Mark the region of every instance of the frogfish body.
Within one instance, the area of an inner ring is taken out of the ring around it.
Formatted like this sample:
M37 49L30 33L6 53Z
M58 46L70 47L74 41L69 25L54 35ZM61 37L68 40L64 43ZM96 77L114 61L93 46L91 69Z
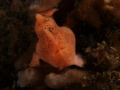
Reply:
M82 67L84 63L82 59L77 55L76 56L75 49L75 36L74 34L69 28L65 27L59 27L56 23L52 17L47 16L43 16L40 14L36 14L36 21L37 19L35 26L35 30L37 35L39 39L39 40L36 46L36 50L33 55L33 58L30 64L31 68L32 67L39 65L39 59L41 59L46 62L57 68L61 69L65 67L71 66L72 65L76 65L80 67Z

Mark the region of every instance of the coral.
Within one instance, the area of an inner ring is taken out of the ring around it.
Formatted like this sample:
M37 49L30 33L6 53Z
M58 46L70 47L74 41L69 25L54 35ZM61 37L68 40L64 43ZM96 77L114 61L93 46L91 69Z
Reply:
M120 1L118 0L108 0L107 4L107 8L111 8L109 9L110 13L112 13L116 18L120 19L120 11L119 13L120 9Z
M91 86L95 84L96 83L95 87L92 87L92 89L97 89L104 90L102 89L109 90L113 90L111 89L118 90L120 89L119 85L120 83L119 79L120 77L120 72L116 71L109 71L111 72L107 71L109 72L98 73L98 72L90 77L89 76L88 82L90 82L89 85L91 85Z
M119 35L119 30L118 29L116 30L115 31L112 37L110 37L110 38L114 44L114 45L117 50L116 50L119 56L120 59L120 48Z
M76 8L71 12L71 16L74 16L75 14L75 17L88 23L93 26L97 28L99 28L102 23L100 17L99 13L98 12L99 9L97 8L96 10L96 7L102 7L103 3L102 5L103 1L104 0L101 0L99 3L99 0L88 0L90 1L86 0L82 0L79 4L77 8Z
M35 30L37 35L39 39L39 40L36 46L36 51L33 55L33 58L30 64L31 67L36 66L40 65L39 64L39 59L41 59L55 67L61 69L68 66L72 65L76 65L80 67L82 67L84 63L82 59L83 58L81 58L77 55L75 53L75 38L74 34L69 28L65 27L59 27L56 23L52 18L47 16L43 16L40 14L36 14L36 18L37 20L35 26ZM53 12L54 13L52 9L51 12ZM49 12L50 14L50 11Z
M97 59L96 67L97 65L101 65L105 68L110 69L108 70L113 69L114 69L118 67L120 64L119 56L118 55L117 50L113 47L110 46L110 47L106 45L106 43L104 40L101 45L100 43L97 44L97 48L92 51L91 54L93 57Z
M57 74L51 73L47 75L45 79L45 83L48 87L56 89L64 87L70 85L74 84L79 83L81 82L81 78L84 77L86 77L88 75L87 71L81 71L83 70L79 71L81 70L72 69L70 70L69 70L61 74Z
M34 21L29 17L27 6L28 7L24 1L22 0L0 0L0 21L1 19L0 26L0 89L7 87L10 89L8 90L13 89L13 88L15 81L16 74L16 70L14 66L14 64L21 55L22 54L28 49L32 39L35 38L33 30L33 27L31 27L35 24L31 23Z
M35 86L42 84L44 77L44 76L39 70L32 68L27 68L26 70L18 72L18 79L17 84L21 87L32 86L30 85Z
M119 22L120 20L117 20L120 18L120 14L119 12L120 8L120 4L119 0L100 0L102 1L96 0L83 0L80 2L78 2L78 4L76 8L72 11L71 10L70 16L83 21L96 28L101 28L99 27L105 23L107 24L115 22L114 20L116 19L116 22Z
M36 0L31 4L30 9L31 10L32 10L36 12L40 12L47 11L54 8L55 7L62 1L60 0Z

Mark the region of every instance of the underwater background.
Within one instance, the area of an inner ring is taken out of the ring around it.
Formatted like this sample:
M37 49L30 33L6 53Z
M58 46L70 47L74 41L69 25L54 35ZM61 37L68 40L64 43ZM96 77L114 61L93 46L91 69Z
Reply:
M120 29L120 0L58 0L54 1L50 0L48 4L46 0L0 0L0 90L81 90L119 90L120 88ZM76 53L80 55L83 59L85 63L84 67L78 67L74 65L67 67L62 70L60 70L41 60L40 61L40 67L29 67L29 64L32 58L33 53L35 50L36 44L38 40L36 33L34 28L36 20L34 15L40 11L43 7L47 10L48 9L57 8L58 10L53 14L53 18L60 27L65 26L71 29L75 35L76 39ZM34 4L35 8L31 8ZM53 6L53 1L55 3Z

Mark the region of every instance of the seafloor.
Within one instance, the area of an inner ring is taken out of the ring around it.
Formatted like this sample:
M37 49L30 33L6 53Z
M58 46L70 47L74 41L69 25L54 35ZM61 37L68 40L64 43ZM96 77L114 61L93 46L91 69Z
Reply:
M120 52L120 40L119 36L120 28L120 8L119 4L113 3L107 4L115 9L111 9L103 8L106 3L103 3L104 0L68 0L63 0L57 8L59 9L53 16L53 17L59 26L66 26L70 28L74 32L76 39L76 53L82 56L86 63L84 67L82 68L75 66L71 66L60 71L48 64L42 61L41 62L41 68L35 68L40 71L44 74L42 78L48 74L52 72L57 73L62 73L70 69L75 69L79 71L84 71L89 74L84 77L79 79L80 82L78 83L69 84L64 86L59 89L53 89L49 87L43 82L41 81L40 85L30 85L22 88L17 84L18 76L18 72L26 69L31 59L38 39L36 35L34 30L35 18L35 12L30 10L29 7L32 2L29 0L0 0L0 90L120 90L120 58L119 60ZM71 79L72 77L68 78ZM115 0L113 1L119 1Z

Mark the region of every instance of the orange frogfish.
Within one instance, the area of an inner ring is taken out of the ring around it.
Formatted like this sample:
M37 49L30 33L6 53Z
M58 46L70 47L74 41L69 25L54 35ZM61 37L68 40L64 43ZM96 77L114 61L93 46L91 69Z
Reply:
M34 52L32 60L30 64L30 67L32 67L40 65L39 59L41 59L46 62L53 66L54 67L61 69L62 69L69 66L74 65L81 67L84 65L84 61L77 55L76 56L75 47L75 36L73 32L68 28L63 26L61 27L58 26L52 17L49 16L54 13L54 9L53 11L50 11L48 15L47 13L44 15L38 13L36 14L36 18L35 31L39 39L36 46L36 51Z

